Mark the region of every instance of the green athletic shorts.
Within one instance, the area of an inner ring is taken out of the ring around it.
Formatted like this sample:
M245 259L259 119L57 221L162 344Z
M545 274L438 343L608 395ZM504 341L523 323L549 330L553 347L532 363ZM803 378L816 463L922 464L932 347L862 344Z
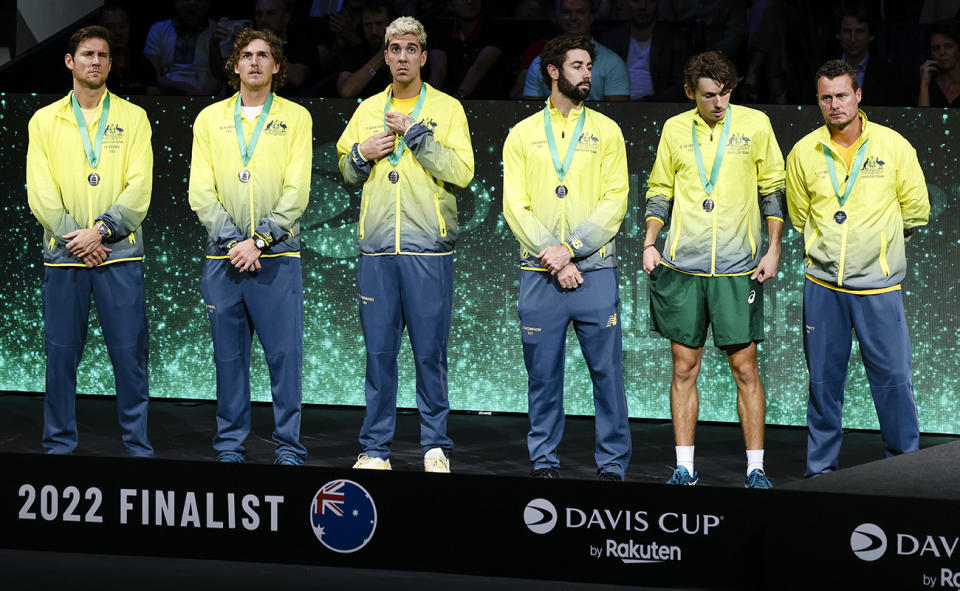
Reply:
M759 342L764 339L763 312L763 293L762 284L746 275L711 277L702 277L681 272L664 265L659 265L649 274L650 311L653 329L670 340L692 348L702 348L706 340L708 326L712 325L714 345L718 347Z

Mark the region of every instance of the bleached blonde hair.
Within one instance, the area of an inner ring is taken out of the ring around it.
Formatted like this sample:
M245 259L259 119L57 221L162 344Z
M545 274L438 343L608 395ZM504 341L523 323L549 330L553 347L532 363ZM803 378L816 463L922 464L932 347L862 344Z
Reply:
M388 46L392 37L402 35L411 34L417 37L422 51L426 49L427 35L423 26L417 19L408 16L404 16L396 19L387 26L384 39L384 47Z

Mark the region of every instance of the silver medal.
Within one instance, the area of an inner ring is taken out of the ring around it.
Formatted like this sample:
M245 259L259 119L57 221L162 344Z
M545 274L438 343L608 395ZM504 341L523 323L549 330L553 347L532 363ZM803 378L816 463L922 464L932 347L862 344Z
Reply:
M243 183L248 183L251 177L251 173L246 169L241 169L238 174L238 179Z
M388 174L388 178L391 183L396 184L399 180L399 175L397 171L393 170Z
M556 195L560 198L564 198L567 194L568 190L566 186L562 184L561 184L556 187L555 191Z
M91 172L87 178L88 183L92 186L98 185L101 180L99 176L96 172Z

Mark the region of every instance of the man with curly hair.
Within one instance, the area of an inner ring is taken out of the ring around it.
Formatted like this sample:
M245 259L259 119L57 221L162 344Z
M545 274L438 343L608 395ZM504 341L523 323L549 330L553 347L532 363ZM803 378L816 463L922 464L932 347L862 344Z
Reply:
M274 94L287 79L282 43L273 32L247 29L238 35L226 66L231 86L240 92L201 111L195 122L188 200L209 234L201 286L211 325L217 380L217 433L212 444L221 462L243 462L245 454L243 443L250 431L249 360L253 330L258 334L270 372L275 422L273 438L277 444L275 464L302 465L307 452L299 440L302 390L303 301L300 256L300 218L308 203L312 158L312 120L305 108Z
M655 330L671 341L673 371L670 394L677 463L667 484L696 485L700 480L694 468L694 438L699 406L697 383L708 327L712 327L714 345L725 352L737 389L737 408L744 436L747 460L745 485L750 488L772 488L763 468L765 412L765 394L758 371L757 346L763 339L763 283L777 276L784 213L784 160L767 116L759 111L730 103L731 93L740 80L734 65L722 52L710 51L693 56L684 67L685 93L697 106L665 121L647 191L643 267L649 275L650 310ZM655 245L660 230L669 224L669 232L661 253ZM762 249L762 224L766 224L769 241L765 254Z

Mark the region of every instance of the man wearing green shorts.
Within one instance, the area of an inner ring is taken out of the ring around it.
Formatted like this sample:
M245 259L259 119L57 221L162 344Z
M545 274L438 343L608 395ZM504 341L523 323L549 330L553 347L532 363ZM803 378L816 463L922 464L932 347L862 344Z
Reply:
M694 468L694 437L699 405L697 381L708 326L712 325L714 344L725 351L737 386L737 406L747 450L747 488L772 488L763 470L765 395L758 373L757 345L763 338L763 282L777 275L783 219L785 178L783 158L767 116L756 110L729 104L731 92L739 80L734 64L720 52L710 51L691 57L684 69L685 91L697 108L670 118L663 127L655 163L648 182L643 265L650 278L651 314L656 331L671 341L673 372L670 394L677 458L677 465L667 484L696 485L700 479ZM770 242L766 254L761 254L761 218L766 220ZM654 246L660 230L669 223L670 227L662 253Z

